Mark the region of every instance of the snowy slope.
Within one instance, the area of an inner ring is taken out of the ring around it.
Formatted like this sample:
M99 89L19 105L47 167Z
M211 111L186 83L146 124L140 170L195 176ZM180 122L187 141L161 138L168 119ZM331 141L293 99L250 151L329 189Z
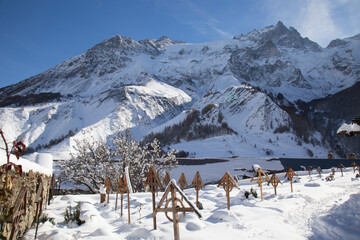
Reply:
M342 178L338 171L333 181L325 181L325 176L329 175L330 170L326 170L321 177L314 173L309 177L307 172L297 172L298 177L293 184L294 192L290 193L290 182L284 178L284 173L277 175L282 182L277 188L278 195L274 195L274 187L263 184L264 201L253 197L245 199L244 192L254 188L260 196L260 191L256 182L251 183L249 179L238 181L239 189L233 189L230 195L230 210L226 210L226 195L222 187L218 188L214 185L208 185L199 192L199 200L205 208L201 211L202 219L198 218L194 213L187 213L184 219L179 223L180 239L204 239L209 240L222 238L227 239L341 239L353 240L358 239L360 226L359 219L359 193L360 182L351 169L346 169ZM55 220L55 226L48 222L39 225L38 239L169 239L173 239L173 224L166 218L164 213L157 213L157 230L153 230L151 193L137 193L130 195L130 210L131 224L127 224L128 218L126 197L124 201L124 214L121 218L119 207L115 212L115 194L110 194L110 204L99 204L100 195L76 195L56 196L44 212ZM85 224L79 226L75 223L64 224L64 213L66 208L70 206L74 207L79 201L81 205L80 219L85 220ZM194 188L184 190L191 202L195 204L196 194ZM30 229L22 239L34 239L35 229ZM160 192L156 199L158 203L164 192ZM203 177L207 177L205 172L200 171ZM188 174L189 181L194 176Z

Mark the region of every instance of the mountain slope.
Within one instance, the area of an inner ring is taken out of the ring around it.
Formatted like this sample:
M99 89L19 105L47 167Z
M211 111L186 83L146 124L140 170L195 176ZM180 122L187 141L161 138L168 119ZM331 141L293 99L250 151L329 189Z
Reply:
M360 35L349 38L333 40L327 48L322 48L316 43L303 37L292 27L288 28L279 21L276 26L270 26L226 40L195 44L171 40L166 37L137 41L118 35L103 41L84 53L71 58L44 72L13 85L0 89L0 126L9 133L10 139L21 137L28 146L40 150L68 152L75 139L88 138L106 138L129 127L139 140L151 132L160 134L166 128L182 122L191 108L201 113L209 104L216 106L205 114L200 114L199 122L194 122L185 134L192 134L192 141L215 141L220 148L228 149L221 154L239 154L255 156L279 155L292 156L323 156L329 151L335 151L339 154L355 150L353 146L335 146L331 137L338 123L352 119L355 112L360 112L359 107L335 116L324 115L332 124L324 128L323 120L315 116L316 111L336 111L332 106L325 110L314 107L315 101L320 101L323 105L338 106L332 97L358 83L360 78ZM188 151L197 152L196 146L187 146L188 137L173 139L172 143ZM209 135L199 134L199 127L208 124L215 132ZM230 129L223 132L219 130L224 122ZM245 150L240 152L236 143L240 143ZM216 121L220 113L223 121Z

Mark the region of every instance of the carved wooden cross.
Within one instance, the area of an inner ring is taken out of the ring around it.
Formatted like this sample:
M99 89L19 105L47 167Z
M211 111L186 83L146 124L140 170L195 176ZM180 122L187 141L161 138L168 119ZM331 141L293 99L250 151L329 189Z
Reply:
M355 174L355 170L357 169L355 169L357 165L354 161L353 161L350 166L353 167L353 171Z
M163 180L163 185L166 186L168 185L171 179L170 177L170 173L167 171L165 174L165 176Z
M269 183L271 183L274 188L274 192L276 196L277 194L276 188L280 182L281 185L282 184L278 177L277 177L275 173L274 173L271 178L270 177Z
M119 176L119 180L117 182L116 198L115 209L116 211L117 209L118 194L120 193L121 197L121 217L123 214L123 194L127 192L128 191L127 184L124 178L120 177Z
M341 172L341 176L343 176L343 168L345 168L341 162L338 166L338 170L339 168Z
M253 177L251 180L251 182L256 181L258 184L260 188L261 197L261 201L263 201L262 184L262 182L266 180L267 181L269 181L269 178L265 172L264 174L264 171L260 168L258 168Z
M293 192L292 180L294 176L297 176L293 170L291 169L293 168L289 168L286 174L285 173L285 177L286 177L290 180L291 188L291 192Z
M311 173L313 169L312 170L312 166L308 165L310 166L307 166L307 170L309 174L309 178L310 177L310 173Z
M198 210L187 198L181 189L176 184L175 180L171 180L166 189L153 214L154 219L156 219L155 217L158 212L164 212L169 221L173 222L174 236L174 240L180 240L179 226L179 222L185 217L185 212L195 212L200 219L203 218L201 214ZM178 192L185 201L190 207L185 207L183 201L177 197L176 192ZM168 200L163 208L161 208L162 204L166 201L168 193L172 194L169 200ZM172 213L172 217L169 216L168 213ZM183 213L180 215L179 217L179 213Z
M153 213L155 212L155 193L158 191L159 187L162 191L164 189L162 184L155 167L153 166L151 166L149 170L149 172L145 182L145 186L149 186L152 193L152 197ZM156 222L156 215L153 215L153 221L154 229L157 229Z
M187 186L188 188L188 184L184 173L182 173L179 179L178 183L180 186L181 190L184 190Z
M204 184L200 175L199 171L197 171L191 185L194 186L194 187L196 191L196 206L199 207L199 203L198 198L199 192L203 187L204 189Z
M332 171L332 175L335 175L335 169L333 168L330 170Z
M107 203L109 203L109 196L112 186L111 182L109 177L108 177L105 182L105 185L104 185L106 189L107 197Z
M230 193L234 187L239 188L236 182L230 174L229 172L226 172L220 181L217 187L222 186L226 192L227 202L227 209L230 210Z
M321 177L321 174L322 170L320 166L317 168L317 172L319 173L319 177Z

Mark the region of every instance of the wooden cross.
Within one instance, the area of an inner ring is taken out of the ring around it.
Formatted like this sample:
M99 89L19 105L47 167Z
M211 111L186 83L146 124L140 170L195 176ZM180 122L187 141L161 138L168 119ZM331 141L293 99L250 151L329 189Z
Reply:
M203 187L204 189L204 184L200 175L199 171L197 171L191 185L192 186L195 188L196 192L196 206L199 207L199 203L198 198L199 192Z
M330 170L332 171L332 175L335 175L335 169L333 168Z
M180 240L179 226L179 222L185 217L185 212L195 212L200 219L203 218L201 214L198 210L187 198L181 189L176 184L175 180L171 180L165 190L164 194L158 204L153 214L154 219L156 219L155 217L158 212L164 212L169 221L173 222L174 236L174 240ZM178 192L186 202L190 206L185 208L183 201L177 197L176 192ZM169 193L171 194L171 198L165 204L164 208L161 208L162 205L166 200ZM167 214L171 212L172 214L172 218ZM179 213L183 213L180 215L179 217Z
M251 180L251 182L256 181L258 184L260 188L261 197L261 201L263 201L262 184L262 182L266 180L267 181L269 181L270 180L266 173L264 173L264 171L260 168L258 168L253 177Z
M109 177L108 177L105 182L105 185L104 185L106 189L107 197L107 203L109 203L109 196L112 186L111 182Z
M355 170L357 169L355 169L357 165L354 161L353 161L350 166L353 167L353 171L355 174Z
M181 190L183 190L187 187L188 187L187 181L184 173L182 173L179 179L178 183L180 186Z
M344 165L340 163L338 166L338 170L339 168L341 172L341 176L343 176L343 168L346 168L343 166Z
M270 177L269 183L271 183L274 188L274 192L276 196L277 194L276 188L280 182L281 185L282 184L278 177L277 177L275 173L274 173L271 178Z
M171 174L167 171L165 174L165 176L163 180L163 185L166 186L168 185L171 180L170 175Z
M145 182L145 186L149 186L152 193L152 198L153 214L155 211L155 193L158 191L159 187L162 191L164 189L157 172L155 167L153 166L151 166L149 170L149 172ZM156 222L156 215L153 215L153 225L155 230L157 229Z
M227 209L230 210L230 193L234 187L239 188L236 182L230 174L229 172L226 172L220 181L217 187L222 186L226 192L227 202Z
M286 174L285 173L285 177L286 177L290 180L291 188L291 192L293 192L292 180L294 176L297 176L293 170L291 169L293 168L289 168Z
M322 170L320 166L317 168L317 172L319 173L319 177L321 177L321 174Z
M118 197L119 191L121 195L121 217L123 214L123 194L127 192L128 191L127 184L124 178L120 177L119 178L118 182L117 180L116 201L115 206L115 210L117 210L117 205Z
M309 172L309 176L310 178L310 173L311 173L313 169L312 170L312 166L309 165L307 168L308 174Z

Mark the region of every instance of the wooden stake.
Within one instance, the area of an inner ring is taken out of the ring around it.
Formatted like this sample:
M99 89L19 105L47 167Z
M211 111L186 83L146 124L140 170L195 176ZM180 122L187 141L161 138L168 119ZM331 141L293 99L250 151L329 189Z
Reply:
M338 170L339 168L341 172L341 176L343 176L343 168L344 168L343 164L340 163L338 166Z

